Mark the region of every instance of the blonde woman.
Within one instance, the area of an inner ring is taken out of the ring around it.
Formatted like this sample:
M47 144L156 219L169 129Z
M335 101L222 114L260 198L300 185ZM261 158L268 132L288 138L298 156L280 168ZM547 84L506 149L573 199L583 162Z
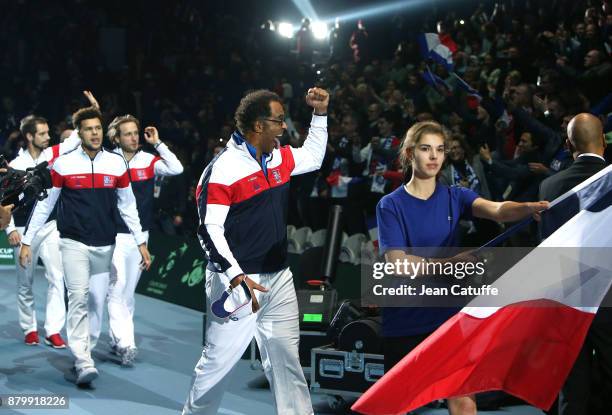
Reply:
M483 198L468 188L450 187L439 183L437 179L446 156L449 142L449 132L441 125L433 121L416 122L407 132L400 147L400 162L405 171L412 170L409 182L382 198L377 207L377 215L380 249L389 263L404 260L421 262L422 258L405 253L405 248L422 247L456 247L455 240L459 220L477 217L502 222L514 222L533 214L539 220L539 213L549 207L547 202L518 203L509 201L503 202L494 202ZM455 308L385 308L383 312L383 331L386 371L393 366L445 321L459 310ZM448 408L451 415L464 415L477 413L474 395L448 398ZM426 258L431 262L443 262L432 258Z

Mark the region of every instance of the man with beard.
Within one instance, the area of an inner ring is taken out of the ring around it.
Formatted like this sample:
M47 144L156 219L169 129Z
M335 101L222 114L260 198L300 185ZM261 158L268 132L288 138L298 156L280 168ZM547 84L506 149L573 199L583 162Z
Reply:
M59 236L54 215L52 215L32 241L32 252L33 260L31 264L24 268L16 262L16 270L18 278L18 301L19 323L25 337L24 341L26 345L37 345L39 341L32 286L37 260L40 255L45 267L45 275L48 282L47 299L45 321L45 344L55 348L66 348L65 343L60 334L65 321L64 285L63 272L61 258L58 254ZM11 168L24 171L46 161L50 163L61 153L71 150L79 144L79 138L75 133L63 143L49 148L50 137L48 124L45 118L33 115L22 118L20 125L20 132L27 141L27 148L21 152L10 164ZM9 244L14 247L15 259L19 257L22 236L28 219L34 206L29 204L14 212L13 217L6 230Z

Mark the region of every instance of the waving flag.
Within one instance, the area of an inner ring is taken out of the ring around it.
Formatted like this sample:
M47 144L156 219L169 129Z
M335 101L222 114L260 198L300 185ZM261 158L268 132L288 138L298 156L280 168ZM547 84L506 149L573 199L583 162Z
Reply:
M467 93L468 99L468 103L470 100L476 102L477 107L482 99L482 97L477 90L472 87L464 80L460 76L453 72L451 75L455 77L457 87L463 90Z
M452 89L445 80L444 80L435 74L430 70L429 66L427 66L426 71L422 73L422 76L426 83L435 87L437 85L441 86L442 87L447 91L451 91Z
M610 253L612 241L612 166L610 166L551 203L551 212L555 209L567 209L568 203L579 208L578 213L548 237L540 247L557 247L557 252L572 246L579 254L574 260L565 258L544 263L549 271L533 275L537 248L512 267L493 284L501 290L510 288L513 298L502 307L489 307L483 297L477 297L418 346L378 381L351 408L362 414L403 414L438 399L500 389L542 409L547 409L551 406L571 369L599 305L612 283Z
M417 40L419 44L422 56L426 59L431 59L445 66L449 71L453 71L453 61L452 56L457 50L457 46L449 35L439 35L435 33L423 33L419 35Z

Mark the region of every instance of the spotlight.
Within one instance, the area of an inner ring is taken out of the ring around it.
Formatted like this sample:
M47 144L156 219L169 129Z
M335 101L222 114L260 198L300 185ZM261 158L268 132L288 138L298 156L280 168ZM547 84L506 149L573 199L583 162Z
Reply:
M460 20L459 21L460 25L464 25L465 23L466 22L462 19Z
M282 22L278 24L278 33L282 36L288 38L292 38L294 35L294 28L292 24L286 22Z
M318 21L313 23L312 24L312 32L315 38L319 40L325 39L328 35L329 34L326 22Z

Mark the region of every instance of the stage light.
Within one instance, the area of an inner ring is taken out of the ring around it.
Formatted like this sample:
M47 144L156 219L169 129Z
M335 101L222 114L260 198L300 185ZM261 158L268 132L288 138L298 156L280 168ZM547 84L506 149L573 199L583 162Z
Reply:
M303 16L308 18L312 21L316 21L320 20L314 8L309 0L291 0Z
M464 25L465 23L466 22L462 19L460 20L459 21L460 25Z
M278 24L278 33L282 36L288 38L292 38L294 35L294 28L293 24L285 22L282 22Z
M422 0L398 0L389 3L375 6L361 8L350 10L337 17L341 20L344 21L359 19L366 19L370 17L393 13L399 11L404 11L410 8L418 7L424 5L426 2ZM333 24L335 18L329 17L331 18L322 18L322 20L329 24Z
M315 38L321 40L327 38L328 34L329 34L327 24L323 22L319 21L312 23L312 32Z

